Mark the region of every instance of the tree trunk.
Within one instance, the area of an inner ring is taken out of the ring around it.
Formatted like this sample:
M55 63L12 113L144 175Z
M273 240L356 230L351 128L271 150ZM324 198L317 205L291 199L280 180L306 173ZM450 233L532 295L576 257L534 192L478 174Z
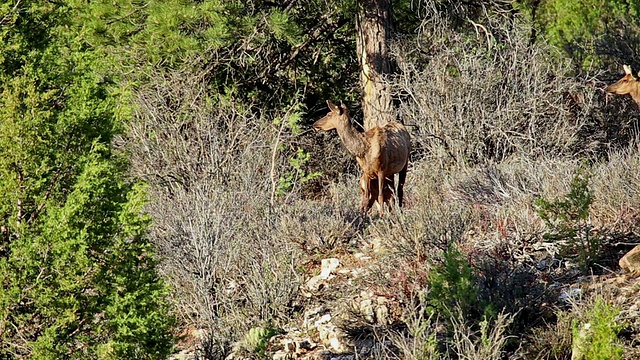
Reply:
M390 64L388 56L388 44L391 28L391 0L361 0L361 8L358 16L357 27L357 49L361 70L361 84L363 91L362 105L365 131L376 126L382 126L394 119L394 113L389 86L384 81L383 76L390 73Z

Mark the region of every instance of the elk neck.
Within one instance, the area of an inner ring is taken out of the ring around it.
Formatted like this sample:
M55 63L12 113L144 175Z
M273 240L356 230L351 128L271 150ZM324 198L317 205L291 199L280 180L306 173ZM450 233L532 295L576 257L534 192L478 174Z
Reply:
M369 146L365 139L364 133L359 132L350 122L347 118L346 121L342 121L336 129L341 140L349 152L359 158L364 158Z
M632 85L630 93L633 99L640 108L640 81L637 81L632 84Z

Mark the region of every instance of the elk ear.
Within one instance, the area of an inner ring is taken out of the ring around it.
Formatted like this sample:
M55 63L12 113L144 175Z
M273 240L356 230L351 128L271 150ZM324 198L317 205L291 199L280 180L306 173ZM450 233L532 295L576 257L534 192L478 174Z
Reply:
M327 104L331 112L341 113L341 109L339 107L329 100L326 100Z
M347 108L345 104L341 101L340 106L341 113L345 113L347 112Z
M633 75L632 70L630 65L623 65L623 69L624 69L626 75L630 75L633 80L636 80L635 76Z

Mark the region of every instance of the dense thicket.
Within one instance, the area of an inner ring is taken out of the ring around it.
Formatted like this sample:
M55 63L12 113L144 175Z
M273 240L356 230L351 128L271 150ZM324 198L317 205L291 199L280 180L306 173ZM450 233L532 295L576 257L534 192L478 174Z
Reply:
M143 213L144 187L126 179L126 159L114 152L112 144L114 137L122 129L119 91L100 71L98 54L92 51L74 17L78 14L73 2L54 3L34 0L3 4L0 11L0 172L0 357L9 359L28 358L52 359L69 358L164 358L173 348L172 321L166 299L167 289L157 273L154 252L146 235L149 220Z

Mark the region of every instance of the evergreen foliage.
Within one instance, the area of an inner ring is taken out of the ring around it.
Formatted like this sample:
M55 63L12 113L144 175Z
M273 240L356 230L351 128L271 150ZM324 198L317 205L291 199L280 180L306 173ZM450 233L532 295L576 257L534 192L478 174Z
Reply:
M448 319L452 317L454 313L454 309L458 309L466 317L476 315L484 310L480 303L476 280L471 268L466 260L457 248L453 246L443 253L443 263L433 268L430 272L428 278L429 291L427 295L428 311L432 314L440 314Z
M0 59L0 189L0 287L0 357L46 359L75 358L126 358L155 359L164 358L174 346L171 331L173 323L166 300L167 289L156 272L153 251L144 233L149 221L142 213L144 189L125 179L126 163L112 148L113 137L121 130L120 117L126 114L126 107L118 107L119 94L99 70L100 59L83 37L82 27L75 22L74 3L25 0L1 8Z
M635 64L634 51L637 41L630 40L637 37L640 9L640 1L612 0L565 1L561 0L544 0L542 1L520 1L522 10L530 15L535 15L533 21L546 41L562 49L580 65L585 68L593 68L594 65L601 66L612 60L622 61Z
M191 1L178 0L145 2L126 0L92 2L85 4L78 2L78 17L89 43L103 53L112 72L137 85L147 82L151 74L176 69L193 72L206 70L210 96L220 94L237 98L262 110L281 105L301 96L312 99L311 104L328 94L345 100L358 82L355 58L355 43L353 38L355 5L353 0L325 2L313 0L274 2L252 1L223 1L219 0Z
M586 317L582 322L574 321L572 330L573 342L573 354L572 358L580 359L607 360L615 360L622 359L624 354L618 334L622 327L621 325L616 323L616 317L621 313L619 309L609 304L602 299L597 297L591 308L587 308Z
M583 69L595 64L600 71L620 59L637 67L640 0L534 1L393 1L396 74L393 95L402 121L411 125L414 148L411 181L414 185L407 212L376 221L361 220L352 209L353 187L348 191L336 154L345 155L341 147L316 149L307 127L327 99L342 100L356 110L359 97L354 26L361 2L356 0L244 1L214 0L9 0L0 5L0 359L163 359L174 349L173 319L166 280L177 286L175 298L186 321L206 330L205 339L222 358L239 339L254 356L267 356L274 331L308 305L297 300L309 259L316 264L318 252L351 252L369 230L388 225L390 236L380 236L391 249L395 238L404 250L410 238L420 253L416 271L397 281L409 293L421 278L428 288L413 336L423 340L418 357L441 355L441 340L427 315L449 322L448 337L480 331L467 341L468 346L502 356L502 329L508 326L483 298L478 283L516 284L521 268L510 268L511 255L492 250L493 238L486 236L486 254L465 243L472 256L494 256L495 273L479 272L456 247L432 253L430 243L422 243L425 228L438 228L463 242L495 229L495 237L517 245L539 235L526 226L538 220L529 214L532 194L541 194L538 176L549 169L503 177L489 167L485 178L460 185L453 172L467 166L515 161L525 153L527 162L568 154L580 156L627 143L637 128L633 118L620 126L625 132L606 133L617 117L598 109L610 107L584 79L575 80L562 69L574 59ZM538 240L552 240L587 269L601 257L605 239L590 226L594 201L590 174L577 173L566 195L536 202L538 214L550 231ZM619 358L621 351L614 320L618 312L604 305L595 309L588 320L594 358ZM452 206L471 207L482 221L471 233L465 220L451 220ZM321 174L336 187L312 197L329 196L323 204L304 193ZM495 294L509 293L533 318L539 297L516 298L525 283ZM498 210L522 200L526 189L526 209L500 215ZM634 210L637 186L616 201ZM169 280L160 278L155 250L172 257L162 264ZM152 221L143 210L154 214L153 242L147 234ZM546 41L566 52L534 46ZM145 210L147 186L154 199ZM132 156L122 149L140 150ZM573 336L582 336L577 324Z
M577 255L577 263L587 270L600 256L603 240L597 233L593 234L590 219L590 210L593 200L593 195L589 187L590 175L587 169L579 169L572 180L569 191L563 198L550 201L543 198L536 199L535 203L538 214L550 230L544 237L558 244L563 255Z

